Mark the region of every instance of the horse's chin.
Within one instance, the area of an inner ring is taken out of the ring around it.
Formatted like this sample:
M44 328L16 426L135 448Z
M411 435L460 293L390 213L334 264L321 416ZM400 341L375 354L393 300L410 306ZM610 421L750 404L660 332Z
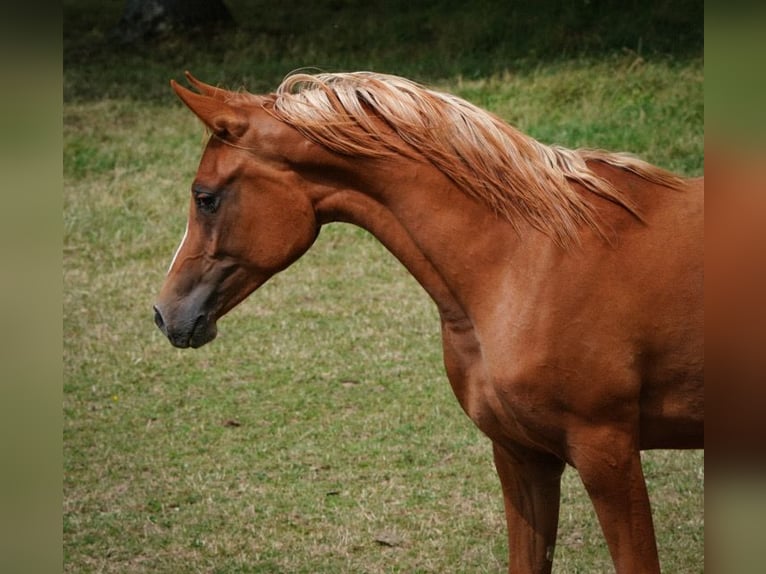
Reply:
M216 338L217 334L217 330L214 324L212 329L198 336L195 332L192 337L189 341L189 347L194 348L198 348L210 342Z
M212 341L217 335L217 327L215 322L208 322L203 317L199 317L189 332L183 333L178 333L168 332L167 336L171 344L178 348L198 348Z

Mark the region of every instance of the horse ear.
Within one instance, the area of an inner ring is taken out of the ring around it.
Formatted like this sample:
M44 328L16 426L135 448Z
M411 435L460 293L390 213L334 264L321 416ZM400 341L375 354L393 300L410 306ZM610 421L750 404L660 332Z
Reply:
M204 83L192 75L189 71L185 71L184 73L187 79L200 93L217 99L222 100L226 97L227 91L223 89Z
M222 137L231 136L237 138L242 136L248 128L248 119L245 112L217 98L193 92L171 80L171 86L177 95L196 116L217 135Z

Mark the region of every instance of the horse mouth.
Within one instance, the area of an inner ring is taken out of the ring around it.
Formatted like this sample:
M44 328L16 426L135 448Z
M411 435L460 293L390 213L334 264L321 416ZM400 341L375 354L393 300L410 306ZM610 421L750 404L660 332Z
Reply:
M197 348L202 346L213 340L217 335L217 328L215 322L208 321L206 317L200 315L195 322L188 340L188 346L192 348Z
M205 315L198 315L190 329L176 330L169 329L162 318L158 311L155 315L155 322L160 329L167 337L170 342L174 347L181 348L197 348L202 346L213 340L217 335L217 328L214 321L209 321Z

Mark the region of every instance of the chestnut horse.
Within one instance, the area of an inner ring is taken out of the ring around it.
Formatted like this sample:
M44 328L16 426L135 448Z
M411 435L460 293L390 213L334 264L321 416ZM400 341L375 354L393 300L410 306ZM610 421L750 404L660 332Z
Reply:
M440 314L446 372L457 399L471 420L491 439L503 492L508 531L510 573L551 572L558 522L561 474L567 462L578 472L594 506L618 573L660 572L650 506L641 464L640 449L703 447L703 179L686 180L625 154L545 146L464 100L397 77L364 72L290 76L269 96L229 92L203 83L187 74L197 92L171 82L174 91L212 132L193 183L186 233L174 256L155 307L155 323L176 347L199 347L216 337L216 321L271 277L306 253L325 222L348 222L366 228L400 260L434 300Z

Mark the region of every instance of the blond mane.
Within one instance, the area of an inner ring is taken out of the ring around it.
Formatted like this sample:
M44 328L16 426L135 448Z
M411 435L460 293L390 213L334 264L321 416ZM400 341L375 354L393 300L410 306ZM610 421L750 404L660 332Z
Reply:
M484 202L515 226L520 218L565 246L578 243L580 227L586 225L604 235L593 206L569 182L578 183L591 192L620 206L640 218L636 204L630 197L593 172L585 161L598 161L630 171L652 182L672 187L682 186L680 178L629 155L592 150L572 150L556 146L547 146L522 133L495 116L455 96L428 89L404 78L367 72L313 75L297 74L286 77L266 108L277 118L295 127L306 137L340 154L373 157L400 154L415 158L424 157L445 174L465 193ZM380 129L381 119L391 130Z

